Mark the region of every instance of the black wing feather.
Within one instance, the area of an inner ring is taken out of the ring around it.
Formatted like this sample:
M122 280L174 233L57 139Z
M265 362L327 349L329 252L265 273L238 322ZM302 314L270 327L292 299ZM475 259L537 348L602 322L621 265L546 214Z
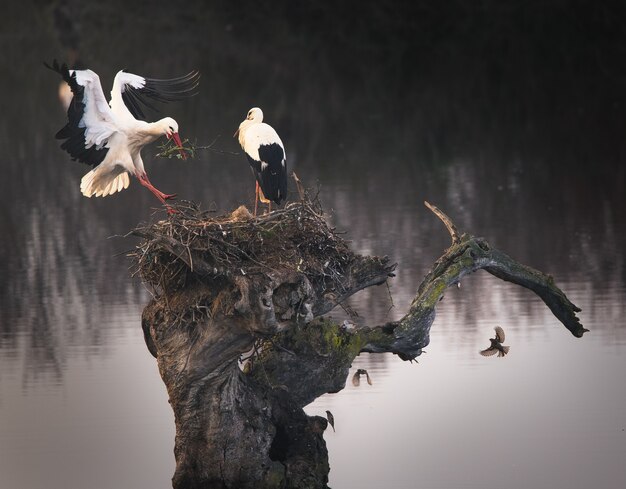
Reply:
M261 162L256 160L251 157L246 153L246 156L251 167L258 181L260 179L261 167Z
M122 99L130 112L137 119L146 120L146 116L143 109L148 108L155 111L159 110L149 103L148 99L163 103L179 101L197 94L196 90L199 84L200 73L195 70L179 78L161 79L144 78L145 82L144 87L138 89L126 84L122 92Z
M287 177L286 164L284 165L285 156L283 148L279 144L274 143L267 145L260 145L258 150L261 161L267 163L267 167L263 170L259 162L259 168L260 172L257 173L257 179L266 198L273 201L277 204L279 204L286 199L287 191Z
M60 65L55 58L51 66L44 62L46 67L60 74L65 82L67 82L73 92L73 97L67 111L68 123L55 134L56 139L66 140L61 144L61 148L69 153L73 160L77 160L81 162L95 167L101 163L106 156L108 149L103 147L99 149L94 145L86 149L85 131L86 127L79 127L79 124L84 114L85 105L83 100L84 94L84 88L77 83L75 73L70 74L67 64Z

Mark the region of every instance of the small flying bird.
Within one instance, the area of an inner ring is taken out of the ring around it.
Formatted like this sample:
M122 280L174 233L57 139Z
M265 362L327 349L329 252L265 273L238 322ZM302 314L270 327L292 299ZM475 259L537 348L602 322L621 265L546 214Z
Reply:
M352 384L357 388L360 384L360 376L365 374L368 385L372 385L372 382L370 377L366 369L358 369L355 373L352 378Z
M155 188L148 178L140 152L143 147L163 136L174 141L183 159L187 157L179 135L177 122L169 116L155 122L149 123L145 121L144 107L155 109L145 98L164 103L181 100L195 94L200 74L195 70L182 77L164 80L147 78L122 71L118 72L114 79L110 101L108 105L98 75L91 70L69 70L66 64L61 65L55 60L51 66L44 62L46 67L60 74L70 87L73 94L67 113L68 123L56 134L56 138L64 141L61 146L73 159L92 166L92 170L82 177L80 187L82 194L87 197L105 197L129 187L129 174L133 175L167 207L169 212L174 212L165 202L169 199L174 198L176 194L166 194Z
M491 346L479 352L484 356L491 356L497 353L499 357L504 357L509 351L510 347L502 345L505 340L505 335L503 330L500 326L496 326L495 329L496 334L495 338L490 338Z
M335 432L334 421L334 417L330 411L328 410L326 410L326 414L327 416L328 422L331 426L332 427L334 432Z
M246 119L242 121L234 135L238 137L239 142L246 155L256 179L254 216L257 215L258 201L269 204L270 213L272 201L279 205L287 197L287 181L286 158L284 146L276 131L269 125L263 122L263 113L260 108L256 107L249 110Z

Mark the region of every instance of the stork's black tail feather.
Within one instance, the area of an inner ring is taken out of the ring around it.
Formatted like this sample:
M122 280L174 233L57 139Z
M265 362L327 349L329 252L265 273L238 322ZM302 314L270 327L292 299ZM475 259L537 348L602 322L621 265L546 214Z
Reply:
M256 168L256 172L257 180L266 198L278 204L284 201L287 196L287 176L285 154L282 146L276 143L264 144L259 146L259 155L263 164Z
M274 202L279 205L286 199L287 193L287 173L282 168L274 169L270 167L258 174L257 175L257 179L266 198Z

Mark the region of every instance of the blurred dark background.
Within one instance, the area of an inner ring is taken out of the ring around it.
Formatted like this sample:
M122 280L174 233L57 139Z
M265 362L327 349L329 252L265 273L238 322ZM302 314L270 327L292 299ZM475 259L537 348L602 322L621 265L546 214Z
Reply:
M199 68L203 75L200 96L188 106L167 108L166 113L184 113L181 131L192 127L192 137L204 142L221 135L231 148L237 148L230 134L250 105L260 105L285 140L294 141L288 148L294 164L322 172L326 180L370 179L371 173L418 176L425 168L441 168L462 154L493 153L481 175L511 173L516 160L524 160L525 178L533 180L535 202L558 204L560 199L549 182L559 178L580 189L580 202L597 199L599 191L611 196L611 208L623 207L616 197L624 193L624 118L626 70L626 10L620 2L484 0L439 2L419 0L407 2L349 1L342 2L294 1L259 2L249 1L123 2L89 3L66 0L57 2L27 1L9 6L17 11L2 16L2 33L5 94L3 134L15 136L33 133L33 119L24 114L44 111L36 95L48 90L54 76L41 69L43 59L77 59L100 74L106 94L117 69L165 77ZM400 182L396 180L378 191L383 198ZM2 165L19 170L22 166L3 159Z
M144 149L144 160L157 187L223 212L252 199L251 177L232 134L250 106L260 106L285 143L289 164L311 188L319 187L333 223L350 231L360 251L394 255L413 277L424 273L447 239L420 204L423 200L435 202L455 217L461 227L487 236L519 259L540 268L584 276L604 288L607 276L625 282L624 248L625 198L626 16L621 2L481 0L470 1L276 1L97 2L28 0L9 4L0 22L2 112L0 134L2 145L0 191L6 203L0 207L1 332L12 342L16 314L46 295L54 282L62 295L69 272L75 273L78 290L92 290L95 309L101 298L128 285L128 263L111 257L133 246L129 240L104 238L124 234L140 221L150 219L157 202L137 185L111 198L86 200L77 192L80 178L89 168L69 160L52 137L66 119L57 99L58 77L41 63L56 58L99 72L106 95L118 69L166 79L196 68L202 72L200 92L194 99L164 107L154 118L172 114L179 122L182 136L225 152L204 152L189 163L154 158L155 147ZM400 274L397 283L409 296L413 287Z

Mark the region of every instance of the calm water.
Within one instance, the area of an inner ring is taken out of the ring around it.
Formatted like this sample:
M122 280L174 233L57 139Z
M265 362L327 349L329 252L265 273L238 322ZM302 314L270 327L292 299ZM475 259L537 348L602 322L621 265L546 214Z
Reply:
M358 252L392 256L398 263L398 276L386 287L363 291L350 302L364 323L376 324L402 316L427 270L450 242L443 225L422 205L425 199L444 209L462 229L484 237L522 262L551 273L572 301L582 308L581 321L592 332L576 340L531 293L481 272L447 293L438 310L429 346L417 365L405 363L390 355L362 355L352 366L369 370L373 381L320 398L305 409L312 415L332 410L338 432L326 434L331 463L330 484L333 488L618 488L626 486L626 261L626 181L623 121L626 100L610 77L571 79L558 92L537 73L508 88L473 74L430 73L412 90L399 89L396 72L372 80L355 77L307 51L299 58L288 50L268 68L257 62L274 59L260 47L245 49L236 44L237 24L203 12L195 22L183 18L185 29L163 14L154 13L162 35L147 40L152 23L106 16L97 11L80 11L81 53L101 76L105 90L120 67L165 78L199 66L203 74L201 93L194 101L165 109L179 121L182 135L206 144L218 137L217 149L239 152L232 134L250 106L259 105L284 138L290 165L309 186L320 186L321 199L334 225L345 231ZM79 195L79 181L86 168L64 156L53 137L65 118L56 98L58 79L41 67L41 61L64 55L48 7L35 9L29 4L2 26L1 47L19 40L20 50L2 49L5 65L14 67L2 80L4 92L10 89L0 120L0 191L4 201L0 216L0 489L101 489L169 487L174 468L174 423L156 364L143 343L139 314L151 296L129 272L130 264L122 254L136 243L122 236L139 222L152 219L157 200L135 182L118 197L89 200ZM190 162L153 160L154 147L143 152L152 180L160 189L223 211L253 200L253 183L244 156L206 152ZM504 327L511 352L505 359L479 356L498 323ZM94 32L105 32L117 20L130 45L105 46ZM528 99L508 98L501 94L523 93ZM308 76L315 60L319 78ZM201 30L202 21L222 30Z

